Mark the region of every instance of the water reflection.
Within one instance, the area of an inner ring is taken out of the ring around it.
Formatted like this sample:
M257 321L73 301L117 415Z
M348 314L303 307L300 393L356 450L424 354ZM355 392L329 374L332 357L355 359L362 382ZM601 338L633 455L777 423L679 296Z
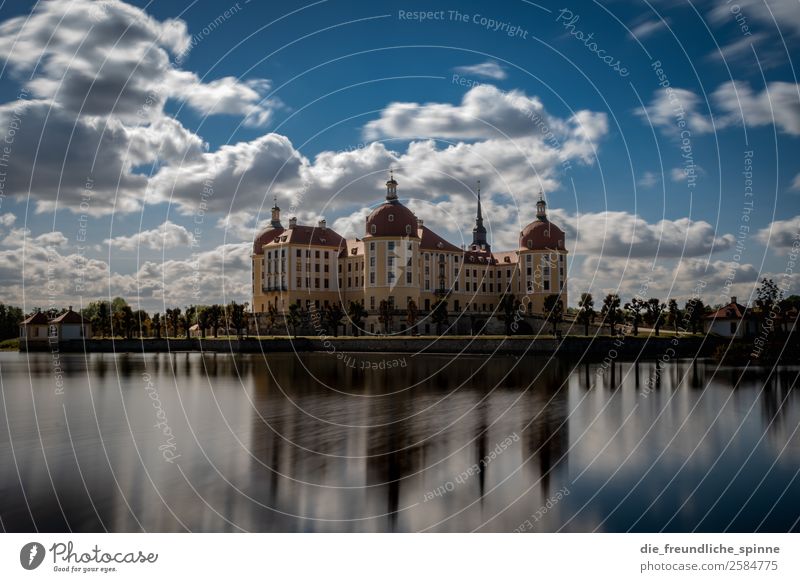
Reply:
M7 531L513 531L528 519L531 531L707 531L798 530L800 446L798 434L797 368L761 369L720 368L703 361L580 363L543 359L391 355L394 365L381 367L382 356L357 354L345 359L323 354L271 354L267 356L180 353L144 355L122 354L62 355L63 390L58 389L50 354L0 354L2 386L0 441L0 518ZM163 451L171 446L177 456L169 463Z

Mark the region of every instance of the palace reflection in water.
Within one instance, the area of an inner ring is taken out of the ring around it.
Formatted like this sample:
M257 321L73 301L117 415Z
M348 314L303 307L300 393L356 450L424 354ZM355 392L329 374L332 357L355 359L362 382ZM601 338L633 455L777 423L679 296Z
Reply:
M62 355L63 391L55 384L50 354L0 354L2 389L0 428L0 518L6 531L517 531L711 531L798 530L800 450L797 368L760 369L717 368L713 362L617 363L609 366L543 359L353 354L347 361L327 354L214 355L186 354ZM395 362L387 369L373 369L382 362Z

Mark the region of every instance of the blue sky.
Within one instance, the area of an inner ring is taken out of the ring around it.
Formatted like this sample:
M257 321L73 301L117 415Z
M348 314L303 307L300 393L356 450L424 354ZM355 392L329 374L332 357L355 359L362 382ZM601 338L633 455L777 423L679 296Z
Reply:
M546 193L553 220L564 226L570 240L570 303L583 291L689 297L697 287L711 304L733 294L748 299L759 276L772 276L797 293L797 276L786 272L789 249L800 228L800 95L792 62L800 40L800 7L795 0L705 0L692 2L411 2L133 2L69 0L55 3L5 3L0 10L0 133L11 140L0 208L0 300L27 305L70 304L121 294L147 307L247 298L250 282L248 242L266 218L275 195L283 209L308 223L322 216L343 234L359 237L368 208L381 201L388 166L395 167L402 197L428 223L457 244L471 236L475 180L482 180L485 214L496 250L513 249L520 228L533 219L533 205L540 189Z

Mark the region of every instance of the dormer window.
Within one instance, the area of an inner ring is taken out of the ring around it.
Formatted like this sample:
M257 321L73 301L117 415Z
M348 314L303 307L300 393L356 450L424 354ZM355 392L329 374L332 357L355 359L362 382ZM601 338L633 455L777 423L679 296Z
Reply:
M377 228L375 224L372 224L370 228L370 231L372 235L376 234L377 230Z
M388 220L389 222L393 222L394 220L394 216L393 214L389 214L388 216Z
M529 249L531 249L533 248L533 244L532 240L529 239L527 242L527 245Z
M405 228L406 234L410 235L411 234L411 230L412 228L410 224L408 226L407 224Z

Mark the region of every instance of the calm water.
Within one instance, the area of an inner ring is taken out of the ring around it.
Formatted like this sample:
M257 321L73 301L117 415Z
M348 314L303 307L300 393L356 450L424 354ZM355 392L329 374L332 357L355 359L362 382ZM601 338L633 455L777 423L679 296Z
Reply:
M703 362L672 361L656 373L655 363L618 363L613 367L536 359L397 355L394 367L375 369L384 356L356 354L350 362L326 354L250 356L179 354L61 356L62 378L55 378L51 354L1 353L0 358L0 518L6 531L422 531L662 531L797 531L800 514L800 406L797 389L798 368L746 371Z

